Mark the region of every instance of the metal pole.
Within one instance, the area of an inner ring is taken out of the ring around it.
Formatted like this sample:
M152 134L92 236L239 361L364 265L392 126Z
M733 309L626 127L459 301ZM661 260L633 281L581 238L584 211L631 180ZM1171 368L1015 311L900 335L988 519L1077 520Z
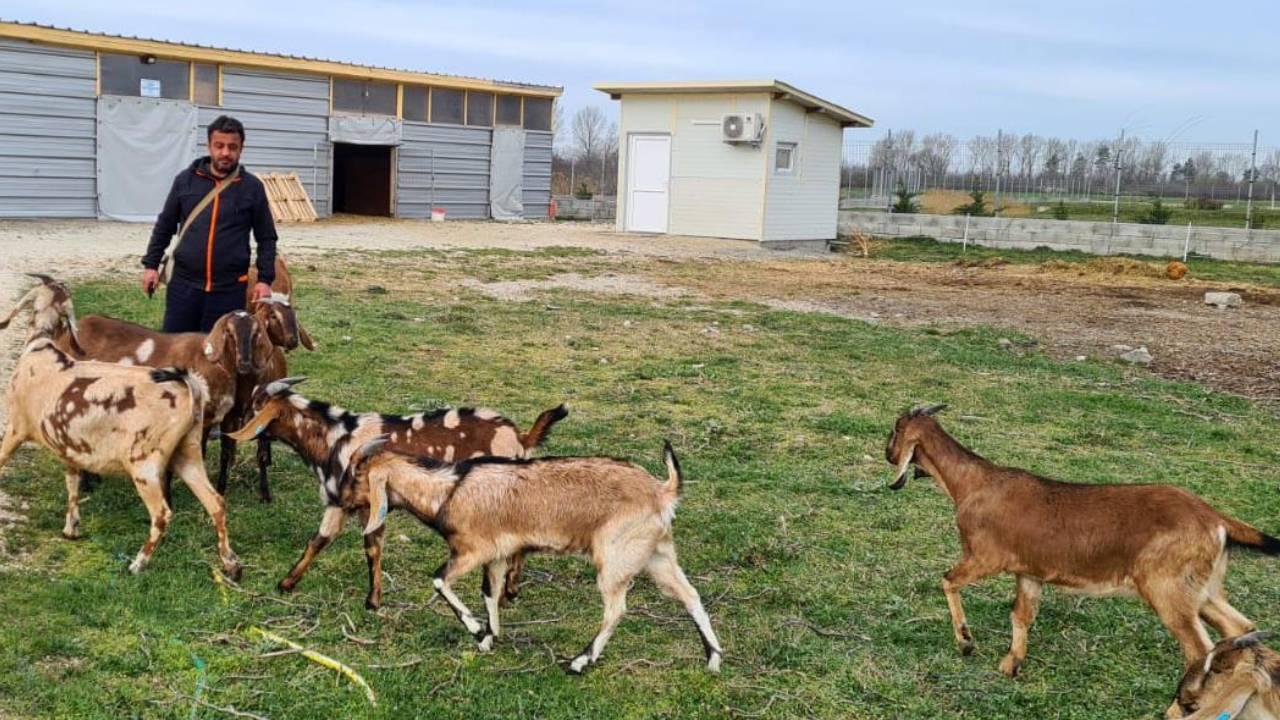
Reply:
M311 195L314 203L319 201L316 198L316 190L318 183L318 153L319 143L315 143L313 146L313 174L311 190Z
M429 150L429 173L430 179L429 200L428 217L431 217L434 212L434 192L435 188L434 155L434 147Z
M1115 190L1113 200L1113 230L1112 234L1114 237L1114 225L1118 223L1120 193L1121 179L1123 167L1122 159L1125 130L1122 128L1119 144L1116 151L1115 160L1116 179Z
M888 130L887 149L887 159L891 166L887 181L888 179L889 186L882 185L882 190L886 195L886 210L892 211L893 198L892 194L894 181L896 177L896 163L893 156L893 147L892 130Z
M1255 179L1257 172L1256 160L1258 139L1258 130L1255 129L1252 152L1251 167L1249 172L1248 193L1246 216L1246 229L1252 229L1253 196L1254 192Z
M993 206L994 215L999 216L1001 211L1001 182L1003 171L1003 151L1002 130L998 128L997 141L997 161L995 185L995 202Z
M1186 263L1189 253L1189 248L1191 240L1192 230L1192 222L1188 221L1186 237L1184 244L1184 252L1181 260Z
M968 213L966 213L966 219L964 229L964 233L962 243L962 254L967 252L967 244L969 233L969 224L971 215Z

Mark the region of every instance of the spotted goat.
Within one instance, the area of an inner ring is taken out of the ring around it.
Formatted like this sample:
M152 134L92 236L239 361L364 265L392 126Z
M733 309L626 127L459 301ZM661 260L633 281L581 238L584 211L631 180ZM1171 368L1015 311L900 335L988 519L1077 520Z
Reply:
M1242 636L1224 638L1206 655L1190 663L1180 682L1173 703L1166 712L1166 718L1186 718L1190 720L1280 720L1280 654L1261 644L1270 634L1256 631Z
M590 643L567 665L570 672L579 673L598 661L626 608L626 595L636 575L646 571L664 594L679 601L693 619L704 646L708 670L719 672L723 651L699 596L677 562L672 525L684 478L670 443L664 447L665 482L627 461L599 457L479 458L452 465L384 450L390 439L384 435L362 444L344 467L336 466L330 472L342 474L341 491L343 507L359 514L365 526L366 547L373 543L379 558L388 510L404 508L438 532L449 546L449 558L435 573L434 586L485 653L500 634L499 608L507 570L513 559L533 550L578 555L592 560L604 606L601 628ZM482 625L453 591L453 582L479 567L483 569L482 591L488 620Z
M1201 618L1226 637L1252 631L1253 624L1228 603L1223 586L1230 546L1252 549L1271 555L1280 554L1280 541L1222 513L1188 490L1162 485L1071 484L1040 477L1020 469L999 466L970 451L945 432L933 416L945 406L912 409L898 418L886 446L886 460L897 468L891 489L904 488L912 463L923 468L953 500L962 549L961 561L945 574L942 585L949 607L955 638L963 654L971 654L974 646L959 594L960 588L994 574L1011 573L1018 579L1012 615L1012 646L998 667L1006 676L1015 677L1025 659L1028 633L1037 613L1042 584L1048 583L1088 595L1138 595L1153 609L1179 644L1187 663L1205 655L1213 647Z
M53 452L64 465L68 503L63 533L66 538L79 537L78 496L82 472L123 472L131 478L150 515L150 535L129 567L134 574L145 568L173 516L163 494L162 476L169 467L186 483L213 521L224 573L237 580L242 568L227 539L224 503L208 482L201 455L202 418L208 392L206 382L192 371L174 368L151 369L75 359L61 350L52 337L67 327L74 327L71 297L65 286L46 276L38 276L42 283L30 290L0 326L5 329L20 309L33 307L31 331L8 386L8 419L0 449L0 467L4 466L15 450L25 441L35 441Z
M308 543L301 558L279 584L280 591L292 591L320 552L341 532L347 515L341 504L337 477L327 468L345 465L351 453L363 442L386 433L391 450L447 462L482 456L524 458L545 440L552 426L568 415L563 405L542 412L527 433L521 434L514 422L489 409L458 408L403 416L372 413L352 413L340 407L308 399L291 390L305 378L287 378L256 389L253 404L255 413L246 426L230 435L240 442L262 435L289 445L318 477L322 501L327 505L319 528ZM380 562L380 545L374 548L366 538L370 575L366 607L375 608L381 605L381 575L375 568ZM516 597L522 563L519 559L512 564L506 600Z

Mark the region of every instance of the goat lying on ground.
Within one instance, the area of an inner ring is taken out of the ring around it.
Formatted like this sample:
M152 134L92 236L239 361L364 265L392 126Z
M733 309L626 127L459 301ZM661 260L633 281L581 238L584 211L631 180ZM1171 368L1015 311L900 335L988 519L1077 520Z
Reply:
M447 462L485 455L522 458L541 444L554 424L568 415L564 405L542 412L528 432L521 435L514 423L491 410L465 408L402 416L367 413L356 414L324 402L312 401L290 390L304 378L289 378L260 387L254 394L255 416L231 437L241 442L260 435L287 443L318 476L326 509L319 529L309 542L301 558L279 585L280 591L292 591L314 559L341 531L346 515L339 500L337 478L329 475L326 469L332 457L344 464L360 442L388 433L391 449L422 457L433 458ZM381 605L381 576L374 571L372 555L370 559L370 591L365 604L372 609ZM517 595L521 561L512 564L507 600Z
M507 566L512 557L531 550L587 555L594 562L605 611L600 631L567 668L576 674L598 661L626 607L626 594L635 576L646 570L664 594L681 602L694 621L703 643L709 671L718 672L723 652L696 590L690 585L676 559L672 523L682 484L681 470L669 442L663 450L668 479L663 483L635 464L609 458L569 457L528 459L482 458L451 465L393 452L380 452L390 439L386 435L362 444L344 467L338 462L329 471L341 477L342 507L359 513L365 525L366 547L375 546L370 563L380 558L385 519L389 508L404 508L438 532L449 545L450 556L435 574L434 586L485 652L500 633L499 608ZM482 566L487 625L480 624L452 590L453 581Z
M145 567L172 517L160 485L166 468L172 468L185 481L212 519L225 574L237 580L242 569L226 537L224 503L209 484L203 465L200 444L206 391L204 380L184 369L168 368L156 370L90 361L77 361L57 348L51 336L61 329L72 311L67 288L43 275L41 284L28 293L0 327L5 328L19 308L33 304L32 330L9 384L7 425L0 448L0 468L23 441L32 440L51 450L64 463L68 505L63 534L69 538L79 537L78 496L82 471L98 473L121 471L130 476L152 519L149 537L129 568L135 574Z
M1223 718L1238 720L1280 720L1280 655L1260 643L1270 634L1261 632L1254 632L1246 635L1222 639L1206 656L1192 662L1184 674L1172 704L1166 713L1167 718L1188 718L1194 720L1219 720Z
M1201 617L1226 637L1251 631L1253 624L1228 603L1223 587L1229 545L1252 548L1271 555L1280 554L1280 541L1223 514L1187 490L1162 485L1082 485L1059 482L990 463L951 438L932 417L944 405L910 411L898 418L886 447L886 460L898 469L892 489L904 487L911 464L922 466L954 502L963 555L960 563L946 573L943 584L956 639L964 655L972 652L973 644L958 590L989 575L1011 573L1017 576L1017 593L1012 614L1013 645L998 667L1006 676L1015 676L1026 655L1027 635L1036 613L1043 582L1092 595L1136 594L1146 601L1177 640L1188 662L1207 653L1212 645L1201 621Z

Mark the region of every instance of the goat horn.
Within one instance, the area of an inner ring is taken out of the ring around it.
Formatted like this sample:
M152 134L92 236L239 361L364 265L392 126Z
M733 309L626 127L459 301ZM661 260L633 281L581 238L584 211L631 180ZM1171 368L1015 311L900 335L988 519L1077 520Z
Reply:
M307 380L306 376L298 376L286 378L269 383L265 389L268 396L276 396Z
M1239 648L1249 647L1258 645L1269 638L1273 633L1269 631L1254 631L1236 638L1233 643L1234 647Z
M49 275L38 273L24 273L28 276L40 280L43 284L48 285L56 284L57 281Z
M925 406L917 406L910 410L909 416L913 417L920 416L932 416L947 408L947 404L935 404L937 405Z

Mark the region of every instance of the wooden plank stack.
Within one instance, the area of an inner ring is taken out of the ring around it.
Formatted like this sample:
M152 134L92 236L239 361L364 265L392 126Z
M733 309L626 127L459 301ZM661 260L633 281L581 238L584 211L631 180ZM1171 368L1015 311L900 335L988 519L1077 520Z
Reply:
M316 211L299 178L296 173L266 173L259 176L264 185L275 222L279 223L300 222L314 222L317 218Z

